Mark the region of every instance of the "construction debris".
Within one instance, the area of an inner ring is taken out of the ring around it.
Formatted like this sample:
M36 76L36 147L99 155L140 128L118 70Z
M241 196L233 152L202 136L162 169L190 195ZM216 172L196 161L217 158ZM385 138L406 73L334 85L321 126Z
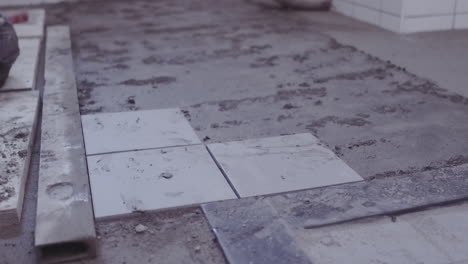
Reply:
M135 232L138 233L142 233L148 230L148 227L144 226L146 225L138 224L135 228Z

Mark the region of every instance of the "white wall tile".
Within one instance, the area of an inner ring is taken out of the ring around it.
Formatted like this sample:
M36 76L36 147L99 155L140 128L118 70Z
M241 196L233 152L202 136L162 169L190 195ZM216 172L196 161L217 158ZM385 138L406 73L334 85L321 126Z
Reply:
M456 14L457 13L468 13L468 0L457 0Z
M435 15L452 14L455 9L455 4L456 0L404 0L404 12L405 16L414 16Z
M403 4L403 0L382 0L381 6L381 10L386 13L390 13L396 15L400 15L402 14Z
M379 0L355 0L354 2L359 5L371 8L372 9L380 10L381 6L381 1Z
M336 12L343 14L347 16L353 16L354 12L353 13L354 7L355 6L351 3L347 1L338 0L334 0L333 2L333 6Z
M389 14L383 13L381 15L381 20L380 25L381 27L394 32L400 32L401 21L401 17L399 16L394 16Z
M371 24L378 25L380 24L380 12L375 10L363 7L356 5L354 8L354 16L355 18L366 22Z
M455 18L455 24L454 28L457 29L468 29L468 14L457 14Z
M453 19L453 15L449 15L445 16L430 16L426 17L408 18L404 18L403 20L401 32L404 33L410 33L427 31L446 30L452 29Z

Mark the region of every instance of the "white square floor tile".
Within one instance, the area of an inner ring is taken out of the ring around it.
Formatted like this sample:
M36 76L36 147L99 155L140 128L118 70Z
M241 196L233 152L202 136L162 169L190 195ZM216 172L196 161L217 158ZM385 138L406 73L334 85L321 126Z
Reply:
M27 11L28 15L28 21L24 23L15 24L14 27L17 34L19 38L43 38L44 34L45 14L45 9L33 9ZM17 11L12 11L11 14L17 13Z
M220 200L237 198L233 191L204 146L198 145L193 146L146 150L91 156L87 157L89 170L95 217L100 218L130 213L136 211L153 210L188 205Z
M30 90L35 88L36 74L38 63L39 57L39 53L41 41L39 38L29 38L27 39L19 39L20 54L17 60L11 69L10 74L4 86L0 88L0 92L10 91L25 90Z
M311 134L298 134L293 135L234 142L213 144L207 145L241 197L255 196L310 188L363 180L360 176L340 159L330 150L319 144L318 140Z
M164 109L160 110L154 110L87 115L82 116L83 130L87 155L100 154L113 152L139 150L146 149L200 144L201 142L184 116L178 109Z

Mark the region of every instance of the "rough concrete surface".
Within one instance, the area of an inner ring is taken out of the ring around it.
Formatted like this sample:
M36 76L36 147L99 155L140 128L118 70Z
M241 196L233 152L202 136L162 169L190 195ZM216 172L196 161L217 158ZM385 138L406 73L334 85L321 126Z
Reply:
M414 34L396 34L362 22L334 13L317 13L311 15L305 11L297 15L306 23L317 30L334 38L344 44L350 45L385 60L389 60L413 73L431 80L438 84L439 86L464 96L468 96L468 77L465 73L468 66L468 54L465 49L468 41L468 30L456 30L429 32Z
M7 229L9 225L18 224L21 218L23 203L25 185L29 174L30 160L33 146L39 108L39 93L34 91L29 92L7 93L0 93L0 195L0 230Z
M409 73L400 67L339 43L318 31L313 23L305 22L293 12L265 9L233 1L191 1L187 2L139 1L135 3L98 1L79 5L59 5L52 9L50 23L71 22L81 110L82 114L87 113L175 107L183 107L200 138L210 137L210 142L226 141L307 132L312 132L363 177L368 178L422 170L426 166L445 167L455 160L466 160L468 124L464 121L468 118L467 99L438 86L431 81ZM59 12L70 12L66 18ZM87 20L81 19L86 12Z
M98 245L98 256L95 260L79 261L74 263L85 263L89 264L100 263L129 263L188 264L221 264L225 263L223 255L200 209L194 208L189 208L156 213L147 213L117 220L103 221L97 222ZM143 232L136 230L137 225L143 225Z
M183 1L126 1L94 0L67 4L47 6L49 24L70 23L78 83L81 113L114 112L130 110L181 107L201 138L205 138L207 143L307 132L312 132L363 177L368 179L381 178L397 180L399 176L409 177L421 171L439 169L467 163L467 102L458 83L466 83L466 73L447 66L452 59L462 67L467 60L457 51L466 34L459 32L426 34L418 41L377 30L365 32L354 30L363 24L350 20L339 20L338 15L327 13L314 13L305 19L296 12L264 9L233 0ZM125 246L113 248L105 238L98 241L106 250L107 256L139 252ZM4 246L0 253L7 256L7 263L16 263L16 257L24 254L24 248ZM119 232L116 237L119 241L137 239L139 234ZM190 221L183 217L175 217L172 223L185 227ZM444 49L444 54L451 57L446 60L437 55L447 40L452 48ZM167 238L178 249L175 239L179 233L168 233ZM111 228L111 223L98 223L98 231L102 228ZM161 253L168 261L181 259L168 255ZM389 58L385 53L393 56L395 64L386 62ZM28 236L27 231L21 239L27 246ZM373 53L383 58L379 59L359 50ZM329 38L335 31L338 41ZM200 234L206 235L206 229L197 229ZM426 52L415 53L422 46ZM376 42L383 34L389 37ZM407 66L414 58L413 69ZM457 184L456 177L452 177L453 185ZM121 219L122 223L130 223L128 219ZM385 50L386 45L391 45L392 49ZM26 227L33 230L27 221ZM147 240L141 240L143 247ZM30 257L24 263L32 262Z
M36 132L34 148L31 157L30 169L28 179L25 186L25 193L23 202L24 206L23 207L22 220L20 224L0 232L0 264L32 263L36 263L36 253L34 249L34 231L36 211L37 190L39 163L39 156L41 136L40 129L40 118L39 116L38 124L38 128Z

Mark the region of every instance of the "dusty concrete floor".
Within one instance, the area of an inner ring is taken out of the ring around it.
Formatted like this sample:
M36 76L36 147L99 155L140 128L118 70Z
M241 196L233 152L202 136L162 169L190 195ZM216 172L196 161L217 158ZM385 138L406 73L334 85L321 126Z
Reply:
M440 87L432 81L412 74L389 62L379 59L350 46L346 46L323 34L318 28L338 28L339 24L326 25L331 20L324 13L321 24L303 18L305 14L264 9L235 0L220 1L141 1L129 3L120 1L96 1L78 5L61 5L51 9L50 23L70 23L72 28L76 67L82 114L175 107L184 107L193 126L201 138L209 137L214 142L306 132L313 132L364 178L395 175L464 163L467 161L468 99Z
M150 1L101 1L53 5L48 7L48 24L71 24L76 69L82 114L176 107L182 107L201 139L207 137L213 142L305 132L314 133L364 178L391 176L467 163L468 137L468 101L462 85L466 77L459 71L427 66L429 61L438 62L440 45L429 45L412 60L407 56L424 42L445 34L434 33L420 37L402 37L329 13L306 14L263 9L236 0ZM192 210L97 223L102 257L96 262L137 263L144 261L163 263L188 263L194 260L215 263L224 261L203 216ZM17 263L18 257L25 257L21 263L33 263L32 243L34 220L34 188L37 175L32 172L25 211L26 215L21 238L0 240L0 263ZM141 222L147 224L154 233L134 234L131 227ZM464 40L463 33L451 32L453 40L450 45L456 47ZM458 65L464 65L463 56L450 55ZM384 48L390 42L391 52ZM362 50L383 58L375 58ZM181 255L172 255L179 250Z
M34 150L31 157L30 170L28 180L26 184L24 201L21 225L15 226L0 232L0 264L25 263L35 263L36 255L34 249L34 233L37 198L37 189L39 165L40 137L40 129L38 129L36 136L36 142L34 146Z
M297 15L315 29L334 38L341 43L354 46L384 60L389 60L398 65L419 76L427 78L435 82L441 87L464 96L468 96L468 77L465 73L468 66L468 54L466 50L468 39L468 30L458 30L431 32L412 34L395 34L389 31L382 30L374 26L351 19L335 13L317 13L312 16L306 12Z
M179 264L189 263L212 264L225 263L225 259L200 209L196 208L182 209L170 210L163 213L147 213L122 219L102 221L97 223L97 232L99 243L98 254L98 258L88 261L82 261L77 263L156 263ZM140 224L148 228L147 230L141 233L136 233L135 227Z

